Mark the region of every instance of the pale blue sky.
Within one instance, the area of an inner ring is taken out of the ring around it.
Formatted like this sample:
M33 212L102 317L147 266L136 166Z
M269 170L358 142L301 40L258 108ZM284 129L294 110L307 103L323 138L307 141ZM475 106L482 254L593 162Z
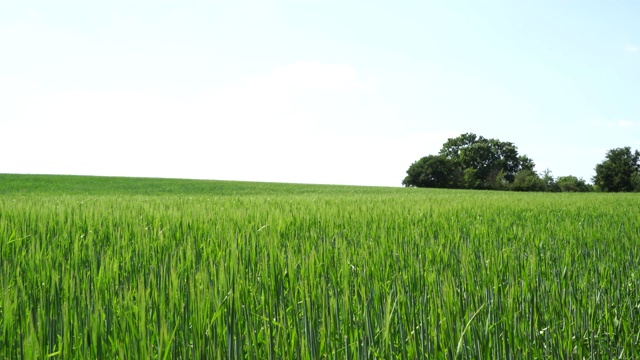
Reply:
M315 183L399 186L409 165L424 155L435 154L446 139L467 132L511 142L536 162L538 172L548 167L555 176L574 175L589 180L608 149L625 146L640 147L640 1L301 1L209 1L205 0L55 1L4 0L0 4L0 173L44 173L195 178Z

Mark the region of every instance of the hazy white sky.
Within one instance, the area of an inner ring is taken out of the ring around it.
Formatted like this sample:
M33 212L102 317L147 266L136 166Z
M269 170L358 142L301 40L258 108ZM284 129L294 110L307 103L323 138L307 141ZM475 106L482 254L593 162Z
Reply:
M548 168L556 175L575 175L589 180L608 149L625 146L640 148L640 1L496 1L485 1L179 0L54 0L0 0L0 172L166 177L399 186L409 165L422 156L437 153L445 139L467 132L511 142L535 161L538 172Z

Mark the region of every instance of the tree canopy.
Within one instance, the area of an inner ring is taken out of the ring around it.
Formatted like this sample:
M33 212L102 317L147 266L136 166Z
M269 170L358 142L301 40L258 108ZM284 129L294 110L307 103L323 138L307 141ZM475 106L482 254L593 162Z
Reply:
M615 148L608 151L605 160L595 167L596 174L593 178L594 185L588 184L585 180L571 175L554 178L548 169L539 174L534 171L535 164L528 156L519 154L514 143L487 138L471 133L464 133L457 137L448 139L443 145L437 155L428 155L411 164L402 183L406 187L423 187L508 190L521 191L578 192L600 191L607 192L623 192L640 191L640 151L632 152L630 147Z
M609 192L623 192L640 191L640 151L632 152L630 147L610 149L606 155L606 159L601 163L597 164L595 168L596 174L593 179L595 185L599 190Z
M407 171L407 176L403 181L404 186L426 187L447 188L457 188L462 187L462 173L460 167L451 159L441 156L430 155L417 160Z
M403 182L404 186L488 189L500 189L514 182L518 173L523 170L533 171L534 165L533 161L526 156L519 154L516 146L510 142L503 142L496 139L490 139L471 133L466 133L454 138L448 139L443 145L438 155L429 155L413 163L407 171L407 176Z
M520 156L516 146L510 142L502 142L496 139L489 139L470 133L465 133L456 138L449 139L443 145L440 154L455 161L464 169L471 169L475 170L474 175L475 179L484 185L489 187L497 180L505 180L509 182L513 182L517 173L523 169L533 170L534 166L533 161L526 156Z

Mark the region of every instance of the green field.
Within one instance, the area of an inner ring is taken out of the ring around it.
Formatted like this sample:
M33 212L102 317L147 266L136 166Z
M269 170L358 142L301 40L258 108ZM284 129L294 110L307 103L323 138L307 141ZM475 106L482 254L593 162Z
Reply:
M52 359L186 359L251 358L292 359L422 358L439 359L587 359L640 359L640 196L633 194L523 193L453 190L303 185L236 182L55 176L0 175L0 358Z

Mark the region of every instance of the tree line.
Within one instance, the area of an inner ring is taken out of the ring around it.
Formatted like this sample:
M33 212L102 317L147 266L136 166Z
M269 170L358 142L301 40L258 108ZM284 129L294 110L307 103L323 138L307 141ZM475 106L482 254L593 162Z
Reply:
M534 170L535 164L528 156L519 154L517 148L513 143L487 138L471 133L465 133L455 138L451 138L446 141L437 155L428 155L412 163L402 184L407 187L417 187L527 191L576 192L600 191L605 192L640 192L640 151L632 152L630 147L612 149L607 152L604 161L595 166L596 175L592 178L593 184L588 183L583 179L571 175L567 176L554 177L549 169L539 174Z

